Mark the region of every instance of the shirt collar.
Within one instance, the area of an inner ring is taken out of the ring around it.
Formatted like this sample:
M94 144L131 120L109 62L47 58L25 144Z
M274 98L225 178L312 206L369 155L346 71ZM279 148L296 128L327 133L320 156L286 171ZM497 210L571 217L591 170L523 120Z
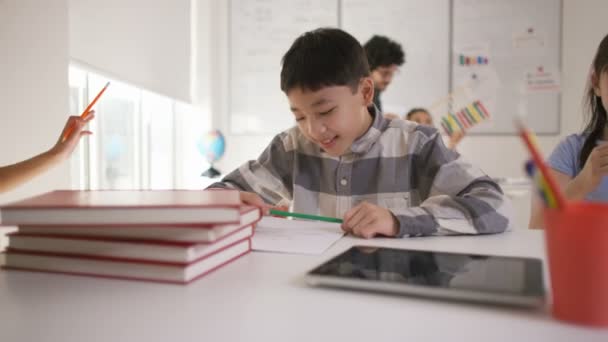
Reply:
M372 104L368 109L369 112L372 117L372 124L368 130L360 137L356 139L353 143L350 148L353 153L360 154L366 153L376 142L380 137L383 130L385 129L389 122L385 119L376 106Z

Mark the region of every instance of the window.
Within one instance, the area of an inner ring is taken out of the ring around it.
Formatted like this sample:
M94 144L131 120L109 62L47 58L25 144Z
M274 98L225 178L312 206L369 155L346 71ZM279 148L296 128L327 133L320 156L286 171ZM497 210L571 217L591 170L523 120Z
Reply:
M111 85L95 106L96 118L88 125L94 136L82 141L77 152L72 156L73 186L82 189L171 189L175 188L190 189L202 188L209 182L199 176L209 166L196 147L197 141L210 127L210 115L191 105L180 102L86 70L72 64L69 71L70 95L70 109L72 113L80 113L106 83L110 81Z

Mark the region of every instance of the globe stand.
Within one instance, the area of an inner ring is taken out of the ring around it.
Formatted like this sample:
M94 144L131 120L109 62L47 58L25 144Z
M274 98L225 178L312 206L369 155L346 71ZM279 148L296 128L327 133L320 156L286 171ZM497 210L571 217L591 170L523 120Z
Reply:
M210 178L215 178L222 174L216 169L212 166L211 167L202 173L201 176L207 177Z

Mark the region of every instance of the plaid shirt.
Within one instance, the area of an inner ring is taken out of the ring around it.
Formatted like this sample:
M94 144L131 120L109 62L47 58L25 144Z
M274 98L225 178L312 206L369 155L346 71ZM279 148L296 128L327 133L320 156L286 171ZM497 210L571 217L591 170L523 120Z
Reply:
M480 234L504 232L510 224L511 206L499 186L480 170L465 160L457 153L446 148L438 131L434 128L403 120L388 120L372 111L373 124L365 134L353 142L349 152L340 157L332 157L315 144L306 139L296 126L277 135L257 160L248 162L226 176L221 182L213 184L209 188L231 188L257 193L268 203L279 206L290 206L293 211L341 218L349 210L361 202L366 201L389 209L400 223L398 236L413 236L459 234Z

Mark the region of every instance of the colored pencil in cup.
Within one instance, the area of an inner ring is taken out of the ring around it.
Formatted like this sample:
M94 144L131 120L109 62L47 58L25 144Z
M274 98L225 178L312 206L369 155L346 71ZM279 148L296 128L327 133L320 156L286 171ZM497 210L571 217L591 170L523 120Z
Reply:
M81 118L85 119L93 106L94 106L97 101L105 91L108 87L110 84L110 82L107 82L106 84L89 104L85 109L80 116ZM73 131L73 126L72 126L68 128L68 129L65 133L62 139L62 142L66 140L70 135Z
M549 196L547 199L549 204L551 204L553 198L555 202L555 208L562 209L566 206L566 201L553 176L550 172L541 155L534 141L534 137L531 132L527 129L521 121L516 121L516 125L519 131L521 137L530 154L531 154L535 165L546 184L545 192Z
M546 182L542 177L535 166L533 160L528 160L525 165L526 174L531 178L533 184L536 188L539 195L546 207L555 208L556 206L555 198L551 194Z

